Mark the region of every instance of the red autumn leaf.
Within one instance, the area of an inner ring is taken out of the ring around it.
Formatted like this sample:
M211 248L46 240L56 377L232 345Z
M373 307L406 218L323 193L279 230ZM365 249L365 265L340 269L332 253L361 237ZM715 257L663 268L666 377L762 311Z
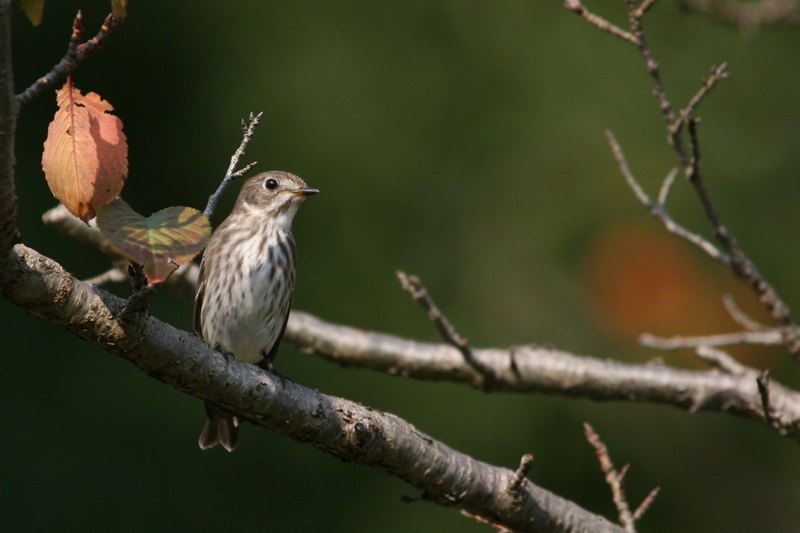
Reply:
M119 118L109 113L114 108L94 92L84 95L68 81L56 94L59 108L49 126L41 163L52 194L66 206L71 213L85 221L94 217L99 207L111 201L121 192L128 170L126 138L122 131L122 123Z
M146 218L134 211L127 203L120 199L116 199L98 210L97 222L103 234L127 256L131 261L143 266L145 276L150 284L162 282L179 266L192 260L204 247L211 233L210 223L207 217L200 212L190 207L172 207L159 211Z

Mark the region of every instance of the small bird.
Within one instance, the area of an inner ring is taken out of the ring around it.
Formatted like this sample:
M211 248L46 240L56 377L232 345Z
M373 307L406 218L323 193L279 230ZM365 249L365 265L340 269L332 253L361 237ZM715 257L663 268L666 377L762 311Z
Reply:
M319 193L317 189L308 187L302 179L288 172L270 171L252 177L244 183L231 213L213 233L206 247L201 262L194 307L194 328L210 346L241 361L258 365L270 372L287 323L295 284L296 262L295 242L291 230L292 221L300 205L307 196ZM239 425L238 417L206 401L207 420L198 442L202 450L220 444L230 452L238 443Z

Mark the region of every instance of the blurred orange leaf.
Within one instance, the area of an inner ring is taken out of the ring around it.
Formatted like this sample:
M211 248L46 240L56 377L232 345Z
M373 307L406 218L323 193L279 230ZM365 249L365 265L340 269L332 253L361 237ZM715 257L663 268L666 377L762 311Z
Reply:
M68 79L66 84L56 92L59 108L49 126L42 159L42 164L49 187L54 196L65 205L70 212L86 222L94 217L99 207L111 201L121 192L128 170L126 138L122 131L122 123L119 118L109 113L114 108L94 92L84 96Z
M668 334L699 334L727 324L728 320L720 302L721 289L700 265L689 246L657 228L633 224L612 227L599 234L587 260L588 288L599 313L598 317L606 328L626 338L636 337L644 331Z
M190 207L172 207L159 211L146 218L134 211L127 203L119 198L98 210L97 221L102 233L128 257L131 261L143 266L148 283L162 282L179 266L192 260L203 248L211 233L210 223L207 217L200 212Z

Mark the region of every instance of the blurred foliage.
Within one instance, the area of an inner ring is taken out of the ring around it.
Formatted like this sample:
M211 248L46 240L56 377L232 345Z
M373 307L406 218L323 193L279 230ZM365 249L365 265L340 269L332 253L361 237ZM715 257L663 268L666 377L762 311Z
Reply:
M460 332L478 346L542 342L575 352L641 362L661 356L671 364L696 366L690 353L659 353L636 346L637 333L714 333L736 328L721 310L721 294L733 291L741 307L760 316L753 295L722 268L661 230L627 190L602 136L605 128L613 129L643 185L654 193L674 162L641 59L632 47L589 26L554 2L479 1L299 2L131 2L128 19L74 76L76 83L113 101L130 143L130 176L123 194L144 215L171 205L205 206L240 139L239 120L252 110L266 113L245 160L259 160L258 170L292 170L323 193L306 204L294 224L301 264L295 306L328 320L435 341L434 328L400 288L392 272L399 268L419 275ZM201 452L195 442L203 421L202 406L66 332L0 301L6 357L0 383L6 430L0 449L0 513L8 530L155 530L268 529L292 531L487 531L448 509L399 501L411 488L393 478L335 460L281 436L246 427L237 453ZM633 503L659 484L663 492L641 524L641 531L796 531L800 474L798 446L757 424L719 415L686 413L659 406L596 403L531 395L485 395L462 386L417 382L334 366L286 347L277 367L299 383L396 413L449 445L482 460L514 468L525 452L534 453L533 481L613 519L610 495L580 426L587 419L606 441L617 464L632 463L627 486ZM744 37L736 28L681 11L676 2L663 1L645 20L669 95L679 106L692 95L712 64L728 61L732 74L700 108L704 172L719 208L742 244L791 306L800 302L794 267L800 259L798 126L800 122L800 33L779 28ZM42 97L23 109L16 144L20 227L28 243L82 277L94 276L108 265L96 251L81 248L40 224L40 214L53 205L38 162L55 99ZM91 36L106 14L108 2L49 2L37 29L19 13L13 35L17 91L50 69L66 49L73 14L81 7ZM668 203L678 221L709 234L693 192L679 180ZM752 365L771 368L775 378L798 386L797 370L780 349L739 352ZM162 292L154 300L154 314L179 327L190 328L191 305ZM621 3L589 5L620 24L626 19ZM218 208L215 225L231 207L235 193L230 191Z

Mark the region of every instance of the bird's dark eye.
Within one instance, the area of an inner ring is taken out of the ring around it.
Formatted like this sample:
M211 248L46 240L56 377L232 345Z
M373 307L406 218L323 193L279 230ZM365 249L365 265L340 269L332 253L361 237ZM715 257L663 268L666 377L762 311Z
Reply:
M278 182L274 179L271 178L267 180L266 181L264 185L268 190L273 190L278 187Z

